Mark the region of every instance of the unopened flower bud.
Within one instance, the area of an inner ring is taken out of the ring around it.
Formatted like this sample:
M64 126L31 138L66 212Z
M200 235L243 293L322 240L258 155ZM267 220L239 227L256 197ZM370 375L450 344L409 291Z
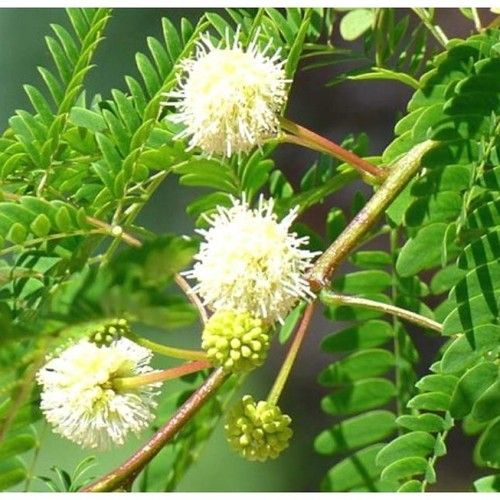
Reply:
M260 318L256 318L249 313L224 310L213 314L207 323L203 332L202 341L202 347L206 352L209 359L215 366L222 366L227 372L242 372L249 371L261 365L265 360L269 347L269 329Z
M123 319L114 319L109 322L101 326L89 335L89 341L95 344L99 347L107 346L108 347L116 340L127 334L130 330L127 320Z
M283 414L278 406L266 401L260 401L256 403L252 396L246 395L228 414L225 426L226 437L233 449L246 459L252 461L264 461L270 458L276 459L288 446L294 431L290 428L291 418L287 415Z

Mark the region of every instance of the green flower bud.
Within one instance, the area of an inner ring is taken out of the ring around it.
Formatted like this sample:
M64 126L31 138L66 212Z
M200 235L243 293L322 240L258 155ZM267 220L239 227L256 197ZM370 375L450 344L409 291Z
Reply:
M89 341L95 343L98 347L109 346L113 341L117 340L128 333L130 330L127 320L123 319L115 319L98 328L89 335Z
M287 448L294 431L290 428L291 418L282 413L279 407L266 401L260 401L256 403L252 396L246 395L238 404L229 411L225 426L226 437L230 445L243 457L251 461L264 461L270 458L276 459L283 450Z
M225 310L214 313L210 318L205 326L202 337L202 347L207 354L209 361L215 366L222 366L227 372L242 372L249 371L261 365L267 356L270 340L269 328L259 319L246 312L238 312Z

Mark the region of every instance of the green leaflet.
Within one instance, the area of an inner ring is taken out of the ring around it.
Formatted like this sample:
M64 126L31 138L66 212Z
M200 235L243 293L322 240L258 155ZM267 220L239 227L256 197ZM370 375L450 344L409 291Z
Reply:
M440 392L436 391L435 392L431 392L417 395L408 402L408 408L415 408L420 410L437 411L441 411L445 412L448 408L450 403L450 395Z
M375 14L373 9L354 9L345 14L340 23L340 35L346 40L351 41L359 38L362 34L373 26L375 19Z
M26 479L27 472L25 468L24 464L21 460L17 458L6 460L2 460L0 463L0 490L4 491L13 486L21 482Z
M472 416L476 421L481 422L489 421L496 418L500 413L500 381L497 380L487 388L486 388L475 402L472 409Z
M392 433L395 429L395 417L393 413L383 410L375 410L345 420L329 429L324 431L317 436L314 443L315 448L318 453L325 454L334 454L349 450L355 449L382 440Z
M431 374L423 377L416 383L416 387L423 392L430 392L435 391L442 392L451 396L457 384L457 378L451 375L435 374Z
M458 335L456 339L452 342L443 354L442 365L442 370L447 373L458 372L473 365L476 362L482 360L483 355L490 355L494 358L499 351L500 327L493 325L484 325L477 328L475 332L473 342L464 335Z
M343 293L358 293L361 289L366 293L372 293L382 292L389 287L392 281L391 275L383 271L373 270L367 270L350 273L344 276L334 279L333 286L339 291Z
M441 416L431 413L425 413L418 415L403 415L397 418L397 424L411 431L424 431L430 433L440 432L445 430L446 426L445 420Z
M322 399L322 409L326 412L335 415L343 415L355 413L381 406L389 402L396 395L396 390L392 382L384 379L376 378L357 381L346 387L341 388Z
M320 373L318 380L322 385L329 386L340 385L352 381L377 376L386 373L390 368L394 366L395 360L392 353L383 349L367 349L356 352L344 358L338 362L330 365Z
M384 344L393 337L393 331L391 325L385 321L377 320L371 320L334 333L325 337L321 344L322 350L332 353L354 351L359 349L363 349L380 346Z
M459 381L453 393L450 408L451 415L455 418L463 418L470 413L475 403L483 394L498 378L498 368L493 362L484 362L478 364L466 371Z
M489 475L491 476L486 476L479 479L474 482L474 487L477 492L496 492L500 491L500 475Z
M37 445L36 436L32 433L23 433L21 434L16 434L9 437L2 442L0 446L0 461L3 461L17 455L19 455L33 448Z
M305 303L301 303L293 309L286 319L279 332L279 341L283 344L287 342L291 336L297 325L305 309Z
M381 251L359 251L352 255L351 260L355 266L362 268L365 267L370 268L374 268L379 267L384 268L391 263L391 256L387 252ZM329 240L332 240L336 238L329 237Z
M383 445L376 444L355 453L350 457L343 460L332 467L327 473L321 485L322 491L346 491L362 484L367 484L372 491L376 491L375 484L375 480L380 473L380 469L375 465L375 457Z
M411 276L425 269L434 267L440 264L442 256L442 248L435 243L443 240L448 226L444 223L434 223L422 229L415 238L410 239L403 247L399 256L396 269L403 276Z
M417 456L410 456L395 461L383 469L381 476L383 480L401 481L412 477L416 475L423 475L427 469L427 460Z
M401 492L421 492L422 490L422 486L420 481L416 480L410 480L406 482L396 491Z
M476 462L480 465L497 468L500 468L500 417L498 417L493 421L492 421L483 433L478 442L475 450Z
M376 460L377 464L383 467L385 467L401 459L408 457L426 457L434 450L435 439L431 434L420 431L413 431L397 438L383 448L378 454Z

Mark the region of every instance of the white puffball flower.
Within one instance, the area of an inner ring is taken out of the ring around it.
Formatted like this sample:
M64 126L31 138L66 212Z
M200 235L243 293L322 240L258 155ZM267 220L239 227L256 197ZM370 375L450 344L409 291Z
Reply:
M273 211L274 200L266 201L261 197L255 209L250 208L246 201L233 200L233 206L229 208L219 206L215 214L206 218L211 228L197 230L204 238L198 253L195 257L196 262L192 270L185 273L187 277L198 281L193 289L212 310L231 310L239 312L248 312L270 323L277 321L282 323L288 313L300 299L314 298L304 274L312 266L311 259L317 254L301 247L308 243L308 237L298 237L296 233L289 232L292 223L297 215L297 208L293 209L279 222Z
M263 50L259 49L255 39L246 49L241 46L237 34L231 48L222 48L214 46L207 35L203 36L198 44L194 58L185 60L181 67L182 71L177 89L166 94L167 101L162 104L175 106L178 110L171 118L174 123L184 123L185 129L176 137L181 138L189 137L189 147L198 147L210 155L222 155L228 157L235 153L246 152L270 138L277 136L279 128L279 114L285 105L287 94L287 82L283 63L278 50L273 56L267 56L270 44Z
M120 338L109 345L100 347L88 340L82 340L66 349L48 361L37 373L37 381L42 387L40 407L48 422L54 427L54 431L85 448L107 449L111 444L122 445L129 432L137 434L146 428L154 418L153 411L156 407L155 397L161 384L155 383L131 389L118 389L112 384L115 378L133 377L153 370L148 364L152 356L151 351L125 338Z

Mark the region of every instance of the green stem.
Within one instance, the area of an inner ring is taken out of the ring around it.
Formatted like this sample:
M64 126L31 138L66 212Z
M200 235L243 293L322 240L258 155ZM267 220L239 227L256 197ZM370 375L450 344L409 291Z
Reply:
M130 458L106 475L80 490L87 492L110 492L131 485L135 479L142 470L184 426L195 414L215 393L229 376L220 368L213 372L188 400L182 405L163 427L158 430L147 443L139 448Z
M481 32L483 28L482 27L482 23L480 18L478 12L477 8L473 7L472 6L471 10L475 27L478 32Z
M291 345L277 377L268 395L267 400L270 403L275 405L278 401L296 359L298 353L308 329L315 307L315 302L309 304L305 310L300 324L297 330Z
M143 197L143 201L138 202L128 207L126 211L124 221L120 223L124 226L128 226L133 223L133 222L138 215L145 204L151 197L167 176L170 171L165 171L162 176L155 177L145 189ZM119 246L120 240L118 239L112 242L104 254L103 263L108 262ZM127 242L123 237L121 238L126 242Z
M26 241L21 244L12 245L0 251L0 256L6 255L10 253L20 251L28 247L37 245L42 244L46 242L78 236L98 235L102 235L105 233L101 230L97 229L95 230L76 230L72 232L51 234L43 237L31 239Z
M500 15L499 15L493 19L493 21L486 26L486 29L495 29L500 27Z
M47 436L48 423L47 425L46 421L42 426L42 428L38 435L37 445L36 445L31 463L27 472L26 480L24 486L24 493L28 492L34 477L35 468L38 460L39 459L42 446Z
M391 169L388 177L363 208L340 235L315 263L309 275L309 281L313 290L317 290L325 286L331 275L346 256L355 248L359 241L376 222L400 192L419 170L420 166L420 161L423 155L439 143L428 140L416 146L395 164Z
M405 309L393 305L353 296L339 294L327 291L323 291L320 296L322 301L330 305L350 305L357 306L372 310L378 311L395 316L407 321L415 324L423 328L432 330L442 334L442 325L435 321L426 317Z
M125 232L121 226L109 224L96 218L91 216L87 216L86 219L88 223L100 228L106 232L106 234L112 237L117 241L123 240L127 245L132 246L136 248L140 248L142 246L142 242L131 235Z
M401 339L403 332L397 315L392 315L392 325L394 333L393 344L394 344L395 368L396 404L397 416L402 415L404 410L403 397L403 380L402 373L404 364L402 362L402 344ZM397 258L398 240L398 229L396 228L391 230L389 238L393 273L392 272L391 295L392 302L396 304L397 294L397 278L395 272L395 267ZM398 434L402 434L400 429L398 426Z
M373 27L374 36L375 40L375 65L379 67L383 66L383 51L385 44L386 37L386 33L381 28L383 25L386 9L382 8L375 8L375 21Z
M431 16L427 9L423 8L414 8L412 9L435 38L445 49L449 41L447 37L439 25L434 24Z
M435 452L428 458L428 463L430 468L434 468L436 462L439 457L438 456ZM447 437L449 430L449 429L443 431L439 434L438 435L442 441L444 443ZM427 487L429 483L428 479L424 477L421 487L421 492L425 492ZM451 418L449 414L447 412L447 416ZM437 436L436 439L438 438Z
M282 117L280 123L283 129L293 135L286 135L281 139L284 141L297 144L319 152L328 154L342 161L347 163L359 171L364 174L368 174L381 179L386 178L387 172L363 159L352 152L347 150L335 143L310 130L287 119Z
M179 378L185 375L200 371L210 367L210 363L206 361L193 361L173 368L146 373L132 377L115 378L112 383L114 388L121 390L125 390L134 389L142 386L174 379Z
M169 357L187 360L197 360L199 361L207 359L206 354L202 351L183 349L173 347L161 344L155 342L136 335L129 331L126 335L130 340L159 354Z

